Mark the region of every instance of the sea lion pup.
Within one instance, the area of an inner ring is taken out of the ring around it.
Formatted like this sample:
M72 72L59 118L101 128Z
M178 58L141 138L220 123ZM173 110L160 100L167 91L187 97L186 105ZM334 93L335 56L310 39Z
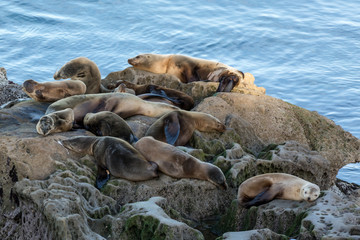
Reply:
M51 104L47 109L44 117L51 113L55 116L58 111L68 108L73 109L74 115L74 125L83 126L83 118L88 113L94 113L104 111L111 111L123 118L126 118L135 115L143 115L151 117L159 117L166 113L174 110L178 110L178 108L174 106L162 103L158 103L145 101L132 94L122 93L104 93L100 94L89 94L73 96L59 100ZM42 122L40 118L38 127L44 129L43 134L45 135L49 134L45 130L50 129L55 133L60 126L55 126L50 122L44 121Z
M106 136L107 137L91 137L81 136L59 141L63 146L75 152L87 154L93 156L97 165L97 174L95 186L100 190L110 178L109 172L113 177L122 178L132 181L143 181L158 177L157 171L158 167L155 163L147 161L137 150L124 140L118 138Z
M203 162L179 149L169 144L156 140L152 137L144 137L134 144L135 148L149 161L154 162L158 165L160 171L170 176L177 178L194 178L208 181L224 189L227 189L226 179L222 171L216 166L210 163Z
M42 102L54 102L60 99L71 96L75 95L84 94L86 91L86 85L82 81L76 80L67 80L56 82L49 82L39 83L31 79L28 79L23 84L23 90L28 96L37 101Z
M143 99L148 99L152 97L159 98L163 98L168 100L169 101L173 102L174 105L180 108L185 110L189 110L193 108L194 104L194 101L192 97L182 92L177 90L156 85L152 84L136 84L123 80L121 80L116 83L118 85L125 85L126 88L134 90L136 95ZM125 87L124 86L121 88L123 89Z
M42 117L41 117L36 126L36 129L38 133L45 136L51 133L62 132L68 131L72 129L74 120L74 113L72 109L70 108L66 108L55 113L51 113Z
M187 83L195 81L203 81L220 82L217 92L229 92L244 79L244 73L234 68L219 62L212 61L180 55L142 54L132 58L128 59L128 63L134 67L143 70L155 73L166 73L174 75L183 83Z
M316 200L320 194L320 188L316 185L300 178L289 174L281 173L268 173L249 178L241 184L238 190L238 198L239 202L243 207L248 208L252 206L256 206L267 203L271 201L276 198L279 199L293 200L302 201L300 200L312 201Z
M220 132L224 132L226 130L226 126L223 124L216 118L209 114L200 112L188 111L181 110L177 110L168 113L164 115L153 123L147 131L145 136L151 136L160 141L168 143L175 146L183 146L188 142L192 135L195 130L206 132L216 131Z
M83 124L85 128L93 133L98 136L111 136L120 138L132 144L138 140L129 126L126 121L116 114L112 112L108 111L104 111L96 113L87 113L83 120Z
M72 78L70 80L78 80L83 82L86 86L86 94L105 92L112 92L101 85L101 75L97 65L89 59L84 57L78 57L68 62L62 66L60 70L56 71L57 72L53 76L55 80Z

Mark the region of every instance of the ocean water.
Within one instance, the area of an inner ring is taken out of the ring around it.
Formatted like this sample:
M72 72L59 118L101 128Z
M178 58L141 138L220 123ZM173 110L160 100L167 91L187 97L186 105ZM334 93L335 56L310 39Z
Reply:
M181 54L223 62L240 70L253 73L256 78L255 84L266 88L267 94L319 113L331 119L358 138L360 135L360 1L309 0L289 1L262 0L256 1L225 1L207 0L173 1L168 0L156 1L60 1L37 0L33 1L0 1L0 65L7 69L9 79L20 84L25 80L50 81L55 71L68 61L79 56L86 56L97 63L103 76L128 67L127 59L142 53ZM339 171L339 178L360 184L360 164L350 164Z

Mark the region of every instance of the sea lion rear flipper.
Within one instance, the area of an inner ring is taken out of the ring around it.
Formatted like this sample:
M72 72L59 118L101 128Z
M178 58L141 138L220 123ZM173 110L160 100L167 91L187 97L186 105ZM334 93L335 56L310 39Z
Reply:
M106 183L107 183L110 178L110 176L109 171L105 169L98 166L97 176L96 178L95 187L100 190L101 190Z
M174 145L178 138L180 133L180 124L177 115L173 116L172 116L166 119L164 123L164 131L166 139L166 142L169 144Z
M260 193L254 198L248 202L247 202L242 205L247 208L251 207L252 206L258 206L267 203L271 201L275 198L278 193L277 191L270 190L270 188Z

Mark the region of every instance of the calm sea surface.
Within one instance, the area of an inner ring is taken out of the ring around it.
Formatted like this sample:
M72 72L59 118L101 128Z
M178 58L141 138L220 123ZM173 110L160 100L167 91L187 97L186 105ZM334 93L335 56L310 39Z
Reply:
M7 69L9 79L20 84L25 80L30 78L39 81L50 81L56 70L68 61L79 56L86 56L97 63L103 76L128 67L127 59L141 53L182 54L219 61L244 71L253 73L256 78L255 84L266 88L267 94L319 113L333 120L355 136L360 138L360 1L305 0L291 1L218 1L212 0L172 1L55 1L0 1L0 65ZM351 164L342 169L339 174L339 178L360 184L360 164Z

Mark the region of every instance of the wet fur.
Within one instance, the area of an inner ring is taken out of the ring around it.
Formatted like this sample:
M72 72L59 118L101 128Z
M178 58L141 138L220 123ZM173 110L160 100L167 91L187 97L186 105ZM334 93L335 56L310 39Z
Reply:
M106 111L95 113L87 113L84 118L83 123L85 128L93 133L98 136L111 136L120 138L130 143L137 141L136 137L129 126L126 121L116 114L112 112Z
M122 178L132 181L142 181L151 179L157 177L157 165L146 160L142 154L137 151L137 150L124 140L112 137L83 137L76 137L61 141L63 146L73 151L88 154L94 156L97 166L98 171L97 174L97 180L103 181L104 179L108 179L106 170L108 170L111 175L115 177Z

